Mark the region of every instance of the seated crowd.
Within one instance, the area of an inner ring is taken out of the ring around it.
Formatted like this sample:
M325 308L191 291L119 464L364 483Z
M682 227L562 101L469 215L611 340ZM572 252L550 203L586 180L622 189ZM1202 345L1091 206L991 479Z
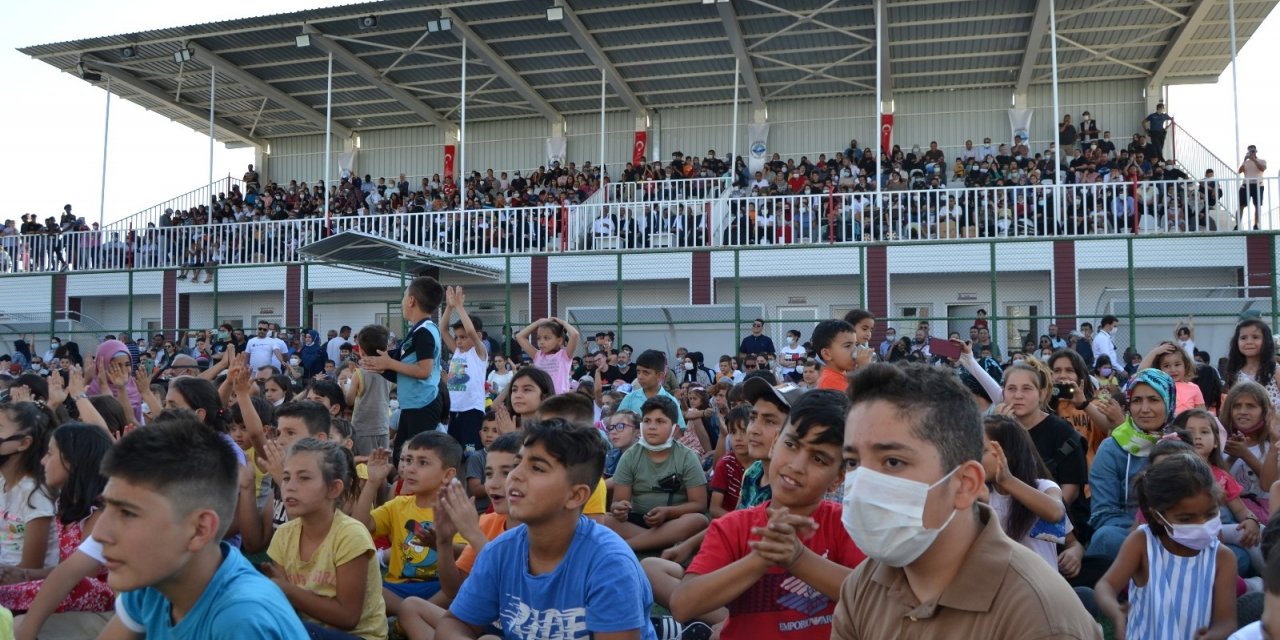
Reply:
M263 321L251 338L230 327L134 342L128 335L109 336L90 349L54 338L42 356L32 336L0 359L1 515L14 525L0 531L0 627L16 613L16 638L138 637L267 638L829 638L1092 638L1104 637L1256 639L1280 611L1280 473L1278 466L1280 375L1271 328L1256 318L1238 324L1220 371L1207 365L1190 319L1144 353L1116 354L1114 315L1063 336L1056 328L1005 357L983 313L964 336L935 337L927 322L902 339L863 310L817 323L808 336L789 328L779 349L758 318L736 349L710 364L700 351L635 349L603 330L588 339L562 318L541 318L503 344L466 312L465 291L419 276L406 288L402 317L413 329L399 340L382 325L291 333Z
M203 205L184 211L168 210L144 228L104 233L65 207L60 219L23 215L21 225L9 220L0 229L0 271L180 266L197 275L217 265L297 261L299 247L333 232L355 229L451 253L507 253L564 249L726 246L939 238L1149 232L1199 232L1235 226L1235 212L1217 216L1224 194L1210 169L1198 182L1164 151L1168 119L1161 104L1128 143L1116 139L1085 111L1078 126L1064 115L1057 142L1035 152L1017 135L1011 144L967 141L951 159L936 143L884 149L877 163L873 149L851 140L843 151L784 160L776 153L753 173L742 156L727 162L711 150L701 157L675 152L669 162L628 163L615 176L599 165L554 162L531 171L468 173L462 190L438 174L414 184L403 174L393 179L344 174L339 185L262 182L251 164L242 181ZM608 189L607 204L571 223L565 207L584 203L601 189ZM1240 215L1253 202L1255 230L1258 226L1260 186L1240 185ZM721 195L728 185L731 189L722 224L710 224L707 203ZM1239 169L1249 179L1260 177L1267 166L1252 150ZM321 224L234 225L245 222L320 220L327 200L330 218ZM390 215L439 213L424 220ZM1060 174L1067 189L1052 188Z

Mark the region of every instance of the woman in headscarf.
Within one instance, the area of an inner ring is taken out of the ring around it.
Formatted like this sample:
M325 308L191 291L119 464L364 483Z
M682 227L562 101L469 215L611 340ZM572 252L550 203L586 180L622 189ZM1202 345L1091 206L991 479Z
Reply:
M1128 402L1128 412L1124 422L1115 428L1098 448L1089 475L1089 484L1092 489L1089 524L1095 529L1085 558L1114 559L1134 522L1136 499L1130 492L1133 478L1147 466L1149 451L1165 432L1175 413L1176 399L1175 383L1171 377L1157 369L1140 369L1130 379L1123 390Z
M302 366L304 370L304 379L308 379L323 372L326 359L326 352L319 338L319 333L313 329L308 329L303 336L303 342L300 352Z
M93 378L86 389L89 396L102 395L109 395L118 399L123 405L126 399L137 420L142 421L142 400L133 375L133 360L126 345L118 340L107 340L100 344L96 350L92 373ZM122 385L112 384L111 372L113 367L124 367L127 372ZM157 407L152 410L161 409Z

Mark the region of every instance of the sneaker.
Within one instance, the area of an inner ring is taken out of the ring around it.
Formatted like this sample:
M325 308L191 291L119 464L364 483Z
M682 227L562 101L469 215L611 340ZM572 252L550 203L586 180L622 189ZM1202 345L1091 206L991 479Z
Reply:
M683 626L670 615L650 617L658 640L709 640L712 634L712 627L702 622L696 621Z

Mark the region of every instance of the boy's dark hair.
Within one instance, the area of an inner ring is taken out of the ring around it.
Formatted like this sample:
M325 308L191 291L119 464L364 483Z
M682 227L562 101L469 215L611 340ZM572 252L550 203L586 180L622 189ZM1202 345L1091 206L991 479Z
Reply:
M815 327L810 341L815 351L820 355L822 350L831 346L839 334L844 333L854 334L855 330L853 325L843 320L825 320L818 323Z
M806 437L811 429L819 428L824 430L812 441L816 444L832 444L839 448L843 446L845 424L850 406L849 398L844 394L833 390L813 390L804 393L790 408L789 417L790 423L794 425L797 436L802 439Z
M594 407L591 399L580 393L571 392L551 396L540 403L537 413L540 420L547 420L553 418L559 418L576 425L591 426L594 421Z
M469 316L477 336L483 331L483 321L478 317L474 316ZM463 329L465 326L461 319L457 319L454 323L450 325L450 328L455 329Z
M139 484L162 495L170 501L178 514L185 516L200 508L210 508L217 513L219 520L218 538L222 536L231 524L238 496L239 480L239 463L231 447L218 432L204 427L198 420L176 418L154 422L145 428L136 429L119 440L103 459L102 474L109 478L119 478L132 484Z
M102 417L108 429L112 434L121 435L129 422L123 406L115 397L107 395L99 395L88 398L90 402Z
M277 424L281 418L290 417L299 419L303 422L310 436L318 436L324 433L326 438L330 428L331 416L328 410L320 403L308 400L302 400L285 403L276 409L275 416Z
M414 300L418 308L429 314L433 314L439 309L444 293L443 287L434 277L426 276L419 276L412 281L407 289L408 296Z
M342 410L346 410L346 403L345 396L342 390L335 381L325 379L323 380L313 380L310 384L310 392L328 399L331 406L337 406Z
M360 349L362 354L376 355L380 351L387 351L389 342L389 331L386 326L379 324L372 324L362 327L356 337L356 342Z
M559 418L537 422L525 429L523 447L527 448L535 444L541 444L551 456L564 466L571 484L587 485L593 489L602 477L607 446L596 430L592 427L572 425Z
M1106 327L1111 324L1118 323L1119 321L1118 317L1114 315L1106 315L1100 320L1099 327Z
M1208 464L1193 453L1175 453L1150 466L1134 479L1134 491L1137 495L1139 508L1144 515L1151 531L1157 535L1166 533L1163 518L1156 518L1156 514L1170 508L1183 499L1206 491L1220 502L1222 497Z
M518 431L503 434L494 440L487 449L488 452L500 452L518 455L523 438L523 433Z
M440 458L445 469L452 468L457 469L462 465L463 448L455 439L447 434L432 430L420 433L416 435L405 444L404 450L427 450L435 452Z
M751 407L746 405L738 405L732 407L724 419L726 433L733 431L736 427L744 432L750 420L751 412Z
M848 390L852 408L869 402L882 401L891 404L910 425L911 434L937 447L945 473L968 461L981 461L984 449L982 419L970 393L950 370L914 363L899 366L882 363L875 363L859 368L851 378Z
M254 410L258 416L261 423L264 427L274 424L275 411L275 407L263 398L259 396L251 396L250 400ZM244 419L243 412L237 402L230 407L230 422L238 424L244 424Z
M667 359L665 354L657 350L649 349L642 352L635 360L635 364L639 367L644 367L659 372L664 372L667 364Z
M640 413L641 417L645 416L654 411L661 411L673 424L678 422L679 416L679 410L674 401L667 397L662 395L658 395L647 399L643 404Z
M757 369L748 372L744 375L743 384L748 380L755 378L761 378L767 381L770 386L776 386L778 382L777 378L771 370L763 369Z

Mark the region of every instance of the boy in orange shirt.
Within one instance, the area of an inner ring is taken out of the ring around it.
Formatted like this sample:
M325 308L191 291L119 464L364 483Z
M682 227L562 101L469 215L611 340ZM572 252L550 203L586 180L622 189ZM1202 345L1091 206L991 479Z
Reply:
M821 374L818 380L817 388L845 392L848 387L848 375L856 366L854 351L856 340L855 328L844 320L826 320L817 324L811 338L812 347L823 363Z

